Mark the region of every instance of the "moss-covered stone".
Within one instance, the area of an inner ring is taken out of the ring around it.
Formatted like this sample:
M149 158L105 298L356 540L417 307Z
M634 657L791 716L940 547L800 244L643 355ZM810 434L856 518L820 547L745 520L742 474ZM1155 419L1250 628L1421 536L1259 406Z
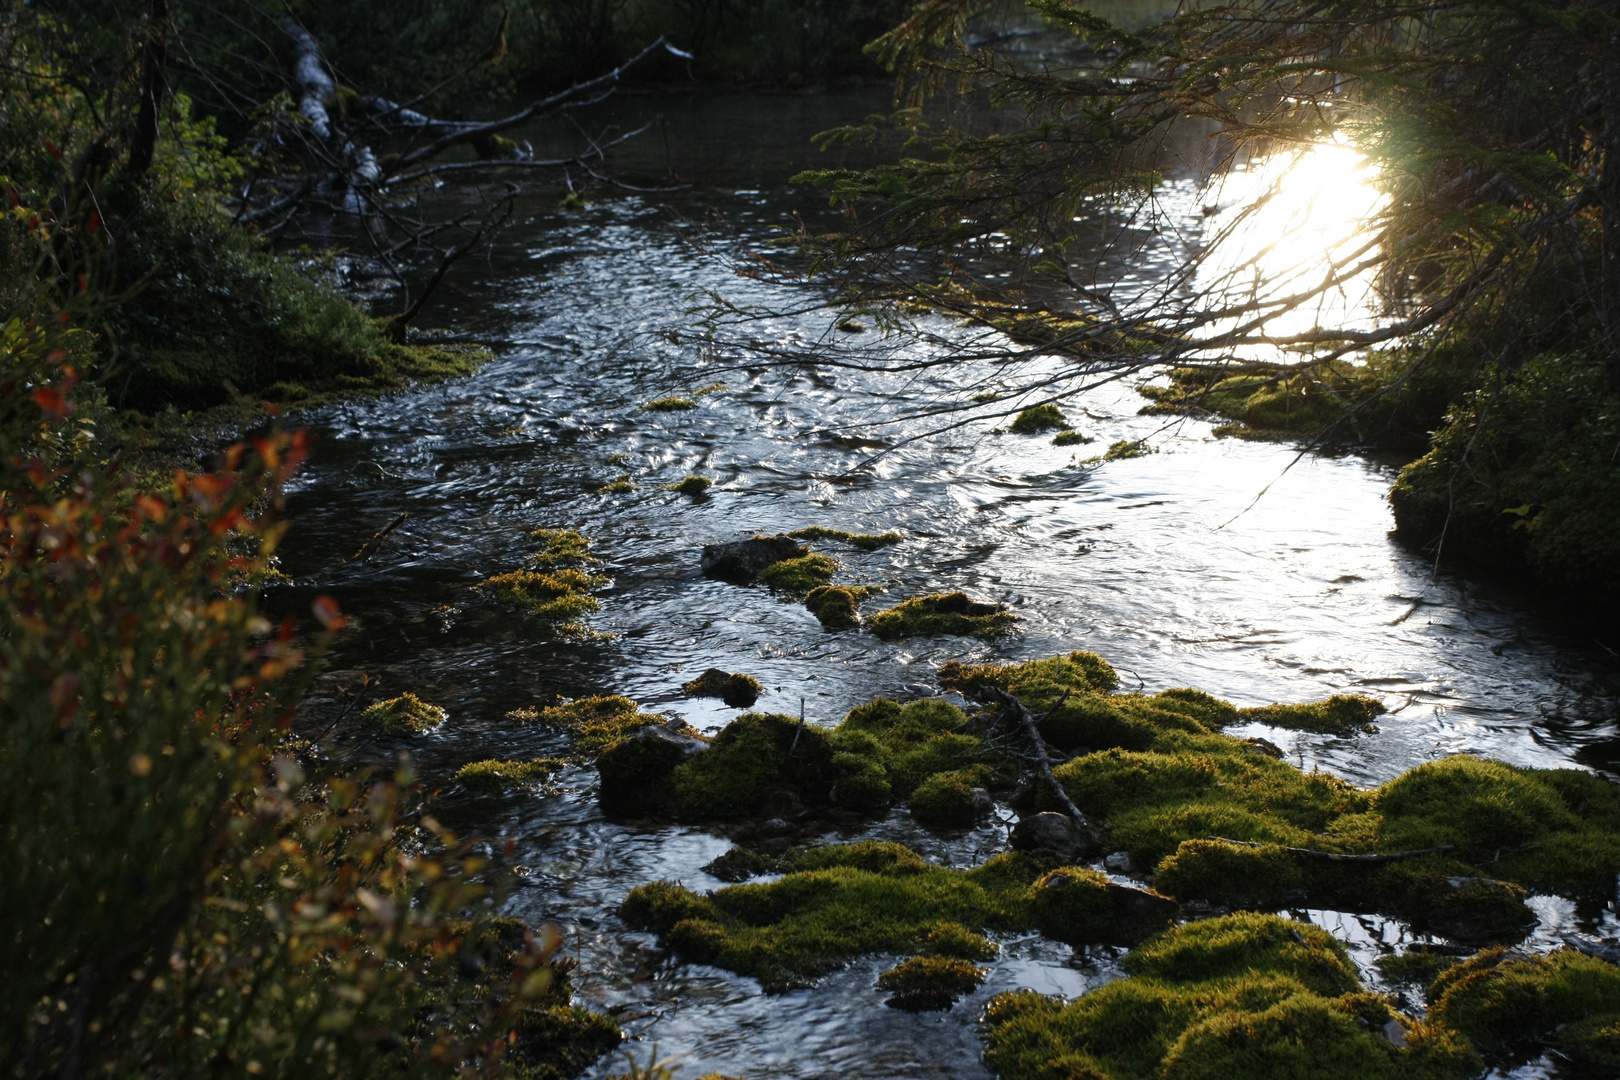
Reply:
M618 1047L623 1040L623 1032L611 1017L565 1003L524 1009L514 1024L512 1050L526 1076L539 1080L568 1080L581 1074L603 1056Z
M664 945L691 961L712 964L759 978L773 991L801 984L864 953L954 955L964 960L994 952L982 935L986 929L1025 930L1034 927L1034 885L1052 865L1037 856L1018 852L997 855L973 870L955 870L930 864L905 847L890 842L868 841L802 850L783 860L784 877L770 883L731 885L705 897L670 882L651 883L632 891L620 910L627 923L656 932ZM1130 940L1140 929L1134 924L1121 927L1121 940ZM1097 937L1107 940L1107 928L1097 927Z
M778 859L738 847L733 847L703 867L704 871L721 880L734 883L765 874L775 872L778 866Z
M580 616L598 610L601 604L591 593L607 584L607 578L584 569L601 561L590 553L590 540L574 530L540 529L530 534L541 546L528 557L528 568L491 576L476 587L501 601L523 609L549 633L564 637L588 637L592 632L577 621Z
M893 995L884 1003L891 1007L907 1011L936 1011L950 1009L959 998L977 989L988 975L988 970L967 960L932 956L920 956L909 959L881 974L877 981L877 988Z
M1304 897L1305 876L1297 860L1277 845L1241 846L1214 840L1186 840L1158 865L1154 878L1154 888L1184 901L1196 899L1232 908L1274 909Z
M524 708L508 713L506 718L522 723L539 723L570 733L578 755L587 760L592 759L603 750L643 727L666 723L666 718L640 712L635 702L620 694L587 697L545 708Z
M1069 424L1061 409L1054 404L1048 403L1022 410L1007 429L1014 434L1036 434L1044 431L1068 428Z
M1524 1049L1556 1039L1562 1026L1588 1022L1601 1029L1602 1019L1620 1013L1620 967L1569 949L1546 956L1518 956L1499 948L1482 952L1440 974L1431 986L1431 1018L1466 1035L1480 1050L1499 1059ZM1601 1035L1594 1042L1601 1048Z
M775 562L758 573L757 580L776 590L793 595L804 595L829 583L839 565L836 560L828 556L812 552L804 555Z
M641 407L646 411L655 412L673 412L690 410L696 408L697 402L691 398L675 396L652 400Z
M1399 1018L1384 1000L1361 991L1343 946L1316 926L1251 913L1212 919L1175 928L1141 946L1124 959L1132 977L1107 984L1070 1003L1025 990L995 997L981 1023L987 1062L1005 1080L1081 1077L1115 1080L1251 1080L1342 1080L1346 1078L1462 1080L1478 1069L1478 1058L1456 1037ZM1392 1021L1406 1046L1396 1046L1387 1033Z
M1071 428L1057 432L1053 439L1053 445L1059 446L1089 444L1095 440L1091 437L1087 436L1076 430Z
M992 804L987 788L991 771L982 765L964 770L935 773L923 780L910 795L909 806L914 817L925 824L946 828L966 828L990 810Z
M1587 1017L1572 1023L1558 1033L1553 1041L1578 1075L1595 1078L1620 1076L1620 1012Z
M362 723L378 734L395 736L424 734L443 723L449 714L442 708L425 702L412 693L408 692L397 697L377 702L363 710L359 717Z
M843 586L821 586L811 590L805 597L805 606L820 622L824 630L833 631L858 628L860 624L858 604L862 594L854 588Z
M892 531L879 534L866 534L820 526L811 526L792 531L786 535L802 540L826 540L846 543L861 550L870 551L901 542L905 539L901 533Z
M752 706L763 691L762 685L752 676L742 673L729 673L719 669L712 668L706 670L697 678L682 685L683 694L689 697L718 697L727 705L738 708L746 708Z
M673 800L672 781L676 769L697 755L708 751L708 740L677 720L668 723L643 726L630 735L608 746L597 755L596 763L601 780L598 793L603 807L617 814L671 813Z
M671 806L676 817L688 820L724 819L751 815L782 816L809 806L825 805L836 776L832 763L834 751L828 732L787 715L747 713L729 724L713 739L708 750L682 763L671 775Z
M1378 732L1378 727L1370 721L1388 710L1379 702L1363 695L1335 695L1322 702L1294 705L1276 704L1238 710L1240 720L1266 724L1277 727L1325 734L1348 735Z
M1105 461L1123 460L1148 456L1158 451L1143 440L1120 440L1111 444L1098 460Z
M670 489L693 498L703 497L714 482L709 478L696 475L689 475L677 483L670 486Z
M963 592L914 597L895 606L872 615L868 620L869 631L886 640L945 634L991 638L1007 633L1020 619L1000 605L974 601Z
M539 758L531 760L488 760L473 762L463 766L452 776L452 780L474 790L497 791L543 781L565 766L567 762L557 758Z

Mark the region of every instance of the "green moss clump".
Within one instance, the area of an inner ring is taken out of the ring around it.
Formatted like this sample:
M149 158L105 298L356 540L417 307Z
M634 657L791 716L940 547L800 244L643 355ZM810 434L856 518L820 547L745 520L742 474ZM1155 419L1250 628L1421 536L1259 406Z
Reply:
M989 805L984 796L976 793L982 791L988 782L989 770L982 765L971 769L934 773L917 786L911 795L909 805L914 818L925 824L948 828L964 828L972 825L979 816L988 811Z
M1501 1056L1522 1049L1526 1044L1549 1042L1561 1026L1607 1017L1612 1025L1614 1014L1620 1013L1620 966L1567 949L1547 956L1516 957L1499 948L1483 952L1440 974L1431 987L1431 1018L1461 1032L1485 1053Z
M977 989L988 975L988 970L967 960L932 956L921 956L909 959L881 974L877 982L878 989L892 994L885 1004L906 1011L924 1011L947 1010L961 997Z
M864 586L827 585L812 589L805 597L805 607L818 618L824 630L833 631L858 628L860 624L858 605L863 598L883 590L877 587Z
M709 478L696 475L689 475L676 484L671 485L669 489L693 498L704 496L714 482Z
M1035 884L1033 910L1036 924L1045 936L1074 945L1088 944L1102 940L1111 927L1112 905L1107 877L1098 871L1077 867L1063 867L1041 877Z
M1047 403L1022 410L1007 429L1014 434L1035 434L1049 430L1069 428L1068 421L1060 409L1054 404Z
M704 871L724 881L736 883L765 874L775 872L778 867L777 859L738 847L733 847L703 867Z
M463 765L452 777L453 781L478 790L496 791L544 780L568 763L558 758L538 758L527 761L484 760Z
M776 590L794 595L803 595L828 584L838 567L838 562L831 557L815 553L779 561L770 565L759 573L757 580Z
M508 719L523 723L539 723L568 732L582 759L588 760L641 728L666 723L666 718L640 712L635 702L623 695L586 697L548 708L523 708L507 714Z
M1620 1075L1620 1012L1589 1017L1572 1023L1557 1035L1554 1042L1579 1075L1599 1077Z
M1125 966L1135 977L1114 981L1069 1003L1029 991L1001 994L990 1003L981 1026L988 1064L1005 1080L1049 1080L1055 1076L1126 1080L1221 1080L1337 1080L1343 1078L1462 1080L1480 1067L1477 1057L1456 1037L1418 1023L1400 1022L1407 1046L1399 1049L1385 1035L1386 1025L1398 1017L1385 1000L1361 991L1343 946L1318 927L1251 913L1202 921L1172 929L1126 956Z
M835 776L832 765L834 750L827 732L787 715L749 713L730 723L713 739L708 750L677 766L671 777L671 805L677 818L692 820L738 817L761 813L783 815L807 806L826 804Z
M1044 709L1065 693L1107 693L1118 688L1118 676L1109 664L1095 653L1076 651L1065 655L1009 665L964 665L956 661L948 662L940 667L939 675L942 685L965 693L974 693L982 686L993 685L1012 693L1032 706Z
M697 402L691 398L675 396L657 399L649 402L642 407L644 411L659 412L672 412L689 410L697 407Z
M540 547L528 557L529 566L547 569L570 568L580 568L602 562L599 558L590 553L591 540L578 531L566 529L538 529L530 533L530 538L540 542Z
M742 673L728 673L720 669L708 669L697 678L682 685L683 693L689 697L718 697L727 705L738 708L746 708L752 706L763 691L762 685L752 676Z
M1425 988L1432 984L1441 974L1460 963L1457 958L1443 953L1428 951L1409 951L1402 954L1391 954L1380 957L1374 962L1381 976L1390 983L1401 985L1414 985Z
M448 714L444 709L423 701L408 691L397 697L378 702L365 709L360 716L362 722L378 734L395 736L424 734L444 722Z
M1031 886L1050 865L1022 852L999 855L971 871L934 866L898 843L868 841L803 850L784 860L787 873L775 882L729 886L705 897L665 881L632 890L620 910L627 923L659 933L661 943L691 961L712 964L758 978L772 991L799 985L864 953L890 952L904 955L962 953L968 943L980 954L994 948L980 936L981 929L1031 929Z
M972 601L964 592L914 597L891 608L873 614L868 620L868 627L872 633L885 640L946 634L992 638L1005 634L1020 619L1000 605Z
M1239 710L1239 718L1245 721L1262 723L1277 727L1325 734L1346 735L1378 732L1377 726L1371 722L1374 717L1384 714L1387 710L1380 702L1362 695L1334 695L1324 702L1292 705L1276 704Z
M1101 457L1100 461L1112 461L1143 457L1157 452L1155 448L1149 446L1144 440L1120 440L1111 444Z
M525 1075L540 1080L563 1080L580 1075L604 1055L618 1047L625 1037L619 1025L609 1016L565 1004L557 1004L523 1010L514 1027L513 1053Z
M597 493L608 494L626 494L634 492L637 488L628 474L622 474L610 482L596 488Z
M1085 444L1092 443L1094 439L1073 428L1069 428L1058 432L1053 439L1053 445L1059 446Z
M1249 847L1212 840L1187 840L1159 864L1154 877L1154 888L1184 901L1197 899L1233 908L1275 909L1293 898L1303 898L1306 878L1297 861L1276 845Z
M869 534L857 533L820 526L809 526L786 534L796 539L805 540L828 540L846 543L861 550L870 551L903 541L904 537L901 533L892 531L879 534Z
M607 578L575 569L561 569L554 571L519 570L491 576L475 587L503 602L523 609L538 620L547 632L566 637L589 636L589 629L576 621L580 616L599 610L600 602L589 592L606 584Z

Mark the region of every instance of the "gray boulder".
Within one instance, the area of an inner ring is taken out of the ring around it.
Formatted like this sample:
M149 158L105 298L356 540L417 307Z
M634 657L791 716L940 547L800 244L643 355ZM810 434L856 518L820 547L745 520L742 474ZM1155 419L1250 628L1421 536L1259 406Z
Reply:
M703 574L708 577L743 584L751 582L765 569L775 563L807 554L809 549L790 536L759 536L732 542L704 545L700 561Z

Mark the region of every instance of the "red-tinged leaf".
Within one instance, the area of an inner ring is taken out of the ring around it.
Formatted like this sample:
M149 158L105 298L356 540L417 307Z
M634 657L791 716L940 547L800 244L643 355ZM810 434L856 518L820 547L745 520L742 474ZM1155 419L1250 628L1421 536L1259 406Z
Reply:
M99 213L92 211L88 220L88 231L91 235L95 235L98 231L101 223L101 219Z
M33 399L49 420L59 421L70 415L73 410L73 405L60 390L53 387L38 387L33 390Z
M56 160L60 161L62 158L62 153L56 145L48 139L41 139L43 144Z
M323 595L316 598L312 605L312 610L317 620L328 630L335 631L342 628L348 621L342 614L338 604L333 598L327 595Z

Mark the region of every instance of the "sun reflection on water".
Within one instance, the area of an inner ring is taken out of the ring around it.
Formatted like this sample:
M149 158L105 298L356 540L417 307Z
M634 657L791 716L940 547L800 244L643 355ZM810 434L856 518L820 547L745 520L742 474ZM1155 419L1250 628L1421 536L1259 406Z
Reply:
M1255 331L1272 340L1337 327L1365 329L1375 324L1382 310L1376 270L1368 264L1378 258L1377 222L1389 199L1377 186L1378 166L1343 139L1255 161L1222 177L1207 193L1204 258L1197 276L1198 287L1213 311L1244 306L1212 328L1217 335L1259 321ZM1276 352L1275 346L1256 343L1236 351L1254 360ZM1304 294L1309 297L1291 306L1284 301Z

